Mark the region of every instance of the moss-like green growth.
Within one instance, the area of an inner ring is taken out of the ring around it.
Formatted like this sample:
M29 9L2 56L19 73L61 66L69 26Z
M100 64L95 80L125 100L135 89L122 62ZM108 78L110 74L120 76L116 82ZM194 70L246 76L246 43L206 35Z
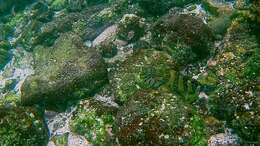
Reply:
M250 10L251 16L250 17L252 21L258 24L260 23L260 2L256 0L253 0L252 3L252 7L251 5ZM258 27L259 29L259 26Z
M244 71L244 75L252 79L253 79L260 76L260 49L259 47L255 49L253 53L251 58L247 61L246 67Z
M136 16L138 15L132 14L127 14L123 16L123 17L120 21L118 27L118 35L119 39L120 39L131 42L136 41L141 37L144 35L144 31L145 23L143 18Z
M201 74L198 79L198 82L202 85L210 87L210 86L213 87L217 85L217 77L213 72L209 72L207 73Z
M48 135L47 130L42 117L42 114L38 112L35 108L29 107L23 107L19 105L19 97L16 96L11 94L4 97L0 101L0 133L1 137L0 141L0 145L6 146L13 145L23 145L42 146L46 145L48 140Z
M55 144L55 146L68 146L68 135L70 134L66 133L65 134L56 136L53 137L52 140Z
M171 57L167 54L163 52L151 50L141 50L134 55L130 57L124 62L120 64L120 67L115 69L114 73L112 73L110 80L112 86L116 96L116 100L120 103L123 103L136 92L141 89L157 89L168 82L170 78L171 71L175 66L174 62L172 62Z
M194 63L192 62L198 58L196 54L193 52L191 47L182 42L178 42L180 41L177 42L169 45L164 45L163 47L165 48L168 53L169 54L171 55L173 60L175 60L179 67L180 66L184 66L190 63Z
M230 125L241 138L246 141L255 142L259 139L257 131L258 120L257 111L258 110L257 103L257 94L258 90L257 85L258 80L257 75L258 74L257 68L259 68L259 64L257 60L258 45L256 36L250 33L250 27L249 23L245 21L241 21L241 18L237 18L232 21L231 25L228 30L224 40L225 40L224 44L223 51L218 53L215 59L217 61L217 65L211 69L217 71L218 82L222 84L216 84L214 94L210 95L209 102L209 110L213 115L219 119L227 121L227 124Z
M9 36L10 37L11 36L14 30L15 26L22 22L25 18L25 15L21 12L17 13L15 16L11 17L7 17L4 24L0 26L0 30L1 36L2 37L1 40L4 39L2 40L7 40Z
M96 47L96 48L104 58L110 58L114 57L117 53L118 49L117 51L117 47L113 42L109 41L107 42L101 43L100 45Z
M70 122L70 126L73 132L74 132L83 136L89 141L91 145L96 146L106 145L110 145L114 142L112 142L112 137L113 136L112 132L112 128L114 125L114 118L112 113L108 111L103 111L101 114L99 110L100 110L97 106L93 105L95 103L88 101L84 101L80 106L78 109Z
M9 55L9 50L11 47L11 46L8 41L1 41L0 39L0 69L7 63L8 59L10 54Z
M69 11L79 11L83 9L86 5L86 1L84 0L66 0L67 8Z
M179 57L187 57L187 54L192 53L191 57L183 58L187 63L196 61L198 59L202 59L208 56L210 52L210 48L212 45L213 36L210 29L200 18L186 14L179 14L175 15L168 15L158 20L153 26L152 31L153 43L159 48L165 49L170 52L174 52L170 54L175 55L175 51L182 56ZM176 58L180 61L181 59Z
M193 137L192 137L191 141L191 145L207 146L207 142L208 138L207 140L208 135L207 134L207 130L204 122L198 115L194 115L191 119L191 128Z
M25 104L30 105L44 102L48 105L59 105L63 106L62 103L66 102L70 99L76 99L81 98L86 96L83 95L92 95L102 86L107 82L107 73L106 66L103 59L101 55L92 48L88 49L83 46L83 42L78 36L71 33L67 33L62 36L58 39L53 47L49 48L44 48L44 47L35 49L34 54L35 66L35 74L27 78L23 85L21 89L22 93L22 102Z
M183 101L187 103L192 103L198 99L198 92L197 94L196 90L198 86L198 83L195 81L194 81L187 76L185 76L178 71L171 71L171 77L169 81L170 81L168 86L170 87L171 92L178 95L179 96L181 96Z
M28 44L28 42L34 47L38 45L51 46L54 44L55 40L59 37L61 33L64 33L72 30L73 22L77 20L79 17L78 15L74 14L69 14L67 15L63 15L59 17L55 18L50 22L46 23L42 25L40 29L36 27L34 30L30 30L28 31L32 33L25 34L24 38L20 38L23 40L21 40L23 44ZM38 25L37 26L37 22L35 22L37 27Z
M203 121L194 113L190 107L186 105L177 97L169 93L162 91L155 91L147 90L138 92L120 109L117 116L117 120L118 128L116 133L122 146L133 145L162 145L166 146L179 145L205 145L206 141L206 133L203 125Z
M159 16L164 14L172 7L181 7L192 2L197 1L195 0L135 0L140 6L143 10L144 9L147 15Z
M209 22L209 26L212 30L215 36L216 35L223 35L227 32L227 28L230 26L231 22L231 16L227 15L222 15L216 18L212 18L214 19Z
M65 8L66 4L66 0L53 0L51 4L50 3L50 8L56 10L60 10Z
M19 12L24 9L27 5L33 2L35 0L9 0L7 1L0 1L0 16L12 13Z
M204 8L205 9L212 14L217 16L218 14L219 16L218 8L211 4L213 2L209 0L202 0L202 4Z

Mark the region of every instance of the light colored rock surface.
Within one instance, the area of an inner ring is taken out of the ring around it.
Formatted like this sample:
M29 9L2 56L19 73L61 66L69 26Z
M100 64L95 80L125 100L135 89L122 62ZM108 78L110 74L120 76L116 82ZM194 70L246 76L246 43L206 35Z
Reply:
M54 142L53 141L49 141L48 145L46 146L56 146Z
M64 134L68 132L70 132L69 123L69 122L72 117L73 112L76 110L76 107L72 107L66 111L62 113L57 113L49 111L47 111L45 112L45 116L48 127L50 134L51 137L56 135L60 135Z
M16 80L16 83L14 89L15 92L20 93L20 88L27 76L28 76L34 73L34 71L32 65L32 60L33 62L32 56L31 54L27 52L22 48L17 47L17 48L12 50L13 57L12 58L10 61L0 73L0 98L5 93L1 93L1 89L5 87L7 82L11 80Z
M68 142L68 146L90 146L89 143L84 137L77 135L71 133L70 135L69 133Z
M93 42L93 44L92 42L93 47L100 45L102 43L115 37L115 34L116 36L118 26L116 24L114 25L113 25L104 30Z
M209 140L208 141L208 146L212 146L227 145L239 145L240 142L238 141L240 141L238 136L236 135L234 135L230 133L221 133L211 136Z

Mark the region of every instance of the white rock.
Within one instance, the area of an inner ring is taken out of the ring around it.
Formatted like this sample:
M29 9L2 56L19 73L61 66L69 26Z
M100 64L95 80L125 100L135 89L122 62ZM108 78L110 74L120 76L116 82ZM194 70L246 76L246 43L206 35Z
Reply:
M90 146L89 142L82 136L76 135L71 133L70 135L69 133L68 142L68 146Z
M100 45L100 44L113 38L114 38L117 32L118 26L115 24L107 28L93 41L92 46L94 47Z
M209 140L208 141L208 146L212 146L227 145L239 145L240 142L238 141L240 141L238 136L234 134L228 133L221 133L211 136Z

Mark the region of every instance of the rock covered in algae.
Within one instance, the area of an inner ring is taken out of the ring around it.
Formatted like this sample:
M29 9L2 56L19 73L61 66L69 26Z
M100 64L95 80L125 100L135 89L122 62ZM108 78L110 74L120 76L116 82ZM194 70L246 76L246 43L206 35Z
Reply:
M212 33L209 27L198 17L187 14L176 14L174 15L167 15L161 18L154 24L152 30L153 42L160 48L164 48L167 50L172 51L176 54L175 52L183 51L182 55L188 54L192 57L186 57L188 63L200 59L207 57L209 55L212 44L213 38Z
M3 66L4 68L4 66L7 62L10 54L9 52L10 46L9 42L0 40L0 70Z
M44 123L42 115L36 108L32 107L22 107L19 103L19 99L20 98L15 95L10 94L0 99L0 133L1 137L0 141L0 145L6 146L13 145L25 145L40 146L44 146L47 144L48 140L48 132L45 124Z
M171 58L167 53L150 49L146 50L141 50L132 56L128 57L127 60L122 63L117 67L115 69L111 74L110 78L110 82L112 86L115 93L116 99L119 103L123 103L128 100L128 98L135 94L138 90L143 89L157 89L168 82L170 78L171 74L171 70L175 69L175 63L171 59Z
M92 145L112 145L115 141L113 136L112 129L114 126L114 119L115 121L114 114L114 110L107 107L98 102L89 100L85 100L80 103L79 107L70 122L70 127L74 133L80 134L80 135L84 136L91 146Z
M259 111L259 107L257 105L257 96L259 88L257 84L258 84L259 80L259 61L257 61L257 57L259 53L259 49L256 36L252 34L251 30L248 23L238 19L234 19L231 25L228 29L227 33L224 38L224 45L221 52L220 51L214 59L218 63L210 69L217 71L211 77L213 81L215 80L217 84L212 84L215 89L213 93L209 93L209 111L217 118L222 120L226 120L228 124L244 141L249 142L253 142L257 141L259 137L259 133L257 133L257 126L259 123L259 114L256 112ZM201 84L209 84L209 81L204 80L207 81Z
M161 91L146 90L144 91L140 91L133 95L129 101L123 106L119 110L117 117L117 121L118 126L117 130L116 135L119 139L119 143L124 146L131 145L174 145L205 145L207 136L203 121L200 117L195 114L189 106L184 104L178 97L173 95L173 94Z
M125 14L119 22L118 27L118 35L119 39L120 39L131 42L133 41L137 41L138 39L144 35L145 29L145 19L138 16L134 14Z
M152 15L159 16L164 14L167 13L168 10L173 7L183 7L183 6L192 2L194 1L192 0L136 0L136 1L145 12L148 15Z
M84 47L81 40L78 36L68 33L61 36L56 42L53 47L49 48L36 48L34 52L34 60L35 74L28 77L25 81L21 88L22 96L22 103L26 105L30 105L39 103L44 102L48 105L65 102L66 100L78 98L83 95L87 94L88 95L94 94L103 84L107 82L107 73L106 66L100 54L99 54L93 49Z

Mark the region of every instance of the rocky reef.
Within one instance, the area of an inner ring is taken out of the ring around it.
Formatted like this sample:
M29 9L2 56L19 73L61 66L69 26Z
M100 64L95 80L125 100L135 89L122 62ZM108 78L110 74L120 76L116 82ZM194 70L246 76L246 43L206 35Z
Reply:
M248 145L256 146L260 144L260 135L259 131L260 119L259 95L260 91L260 53L259 40L260 24L259 1L233 0L24 0L0 0L0 146L26 145L33 146L171 146L179 145L196 146Z

